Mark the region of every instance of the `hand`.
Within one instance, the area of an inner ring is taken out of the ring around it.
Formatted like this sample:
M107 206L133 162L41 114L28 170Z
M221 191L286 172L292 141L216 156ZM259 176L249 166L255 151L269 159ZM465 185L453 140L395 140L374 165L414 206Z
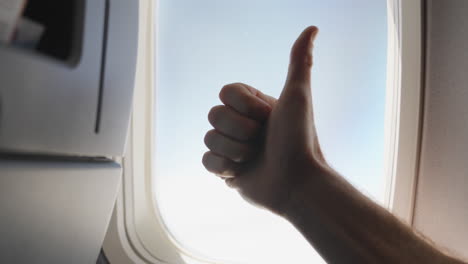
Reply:
M312 55L313 43L318 31L317 27L308 27L302 33L294 44L291 52L289 70L286 82L279 99L274 99L247 85L239 83L227 85L220 91L220 98L224 105L213 107L208 115L208 119L215 129L208 132L205 137L205 143L210 150L203 157L203 163L207 170L216 174L223 178L229 186L237 189L243 198L256 205L264 207L281 215L291 195L308 177L314 177L314 171L319 171L326 164L320 149L314 123L312 104L311 81L311 70L313 59Z

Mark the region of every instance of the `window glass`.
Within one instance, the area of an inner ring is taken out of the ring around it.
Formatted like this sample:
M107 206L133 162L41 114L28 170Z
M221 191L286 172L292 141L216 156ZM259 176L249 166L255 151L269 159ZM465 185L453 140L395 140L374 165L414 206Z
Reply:
M169 231L182 247L194 254L227 263L323 263L320 257L300 234L286 221L268 212L255 208L244 202L236 192L226 187L223 181L205 171L201 162L202 155L207 150L203 142L204 135L210 128L206 115L212 106L219 104L218 93L223 85L234 82L244 82L278 98L285 80L290 49L295 39L306 26L317 25L320 31L315 47L313 78L313 102L319 138L325 155L331 165L357 187L376 201L383 202L385 182L383 170L384 122L387 40L386 0L278 0L160 0L157 7L156 86L154 185L154 194L163 220Z

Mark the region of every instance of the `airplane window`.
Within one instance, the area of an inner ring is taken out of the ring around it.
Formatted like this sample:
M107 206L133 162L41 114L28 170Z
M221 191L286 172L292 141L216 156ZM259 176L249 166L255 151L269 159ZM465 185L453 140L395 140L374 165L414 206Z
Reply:
M154 174L154 193L164 224L179 246L191 254L208 258L220 263L325 263L300 234L286 221L268 212L255 208L243 201L235 191L230 189L219 179L205 170L201 162L202 155L207 150L203 142L204 134L211 128L207 120L207 113L212 106L219 104L218 93L224 84L235 82L244 82L278 98L286 77L290 49L295 39L306 26L317 25L320 31L315 47L313 78L313 102L319 138L326 157L333 167L372 199L383 203L385 186L384 163L384 119L387 55L387 8L385 0L326 0L285 0L281 1L261 0L198 0L160 0L157 6L155 147Z

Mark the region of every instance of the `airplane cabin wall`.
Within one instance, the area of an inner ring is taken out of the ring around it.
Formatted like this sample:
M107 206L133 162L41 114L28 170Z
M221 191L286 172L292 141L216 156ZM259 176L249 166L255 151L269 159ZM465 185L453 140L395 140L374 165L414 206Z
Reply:
M424 103L424 110L419 173L417 187L413 225L424 234L431 238L434 242L463 257L468 258L468 191L468 1L462 0L426 0L426 61Z

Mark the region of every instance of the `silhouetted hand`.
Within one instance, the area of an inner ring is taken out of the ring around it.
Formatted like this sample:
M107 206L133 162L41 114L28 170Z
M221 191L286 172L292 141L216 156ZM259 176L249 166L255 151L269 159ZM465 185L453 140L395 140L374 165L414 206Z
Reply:
M313 177L313 174L300 173L304 170L311 171L319 170L325 162L318 143L313 114L311 87L311 69L313 62L312 50L314 40L318 32L317 27L308 27L302 33L294 44L291 52L289 70L286 82L278 101L245 84L237 83L227 85L220 91L220 98L224 105L216 106L212 108L208 116L210 122L215 129L208 132L205 137L205 143L210 150L203 157L203 164L207 169L223 178L229 186L237 189L246 200L280 214L287 203L292 192L305 181L305 177Z

